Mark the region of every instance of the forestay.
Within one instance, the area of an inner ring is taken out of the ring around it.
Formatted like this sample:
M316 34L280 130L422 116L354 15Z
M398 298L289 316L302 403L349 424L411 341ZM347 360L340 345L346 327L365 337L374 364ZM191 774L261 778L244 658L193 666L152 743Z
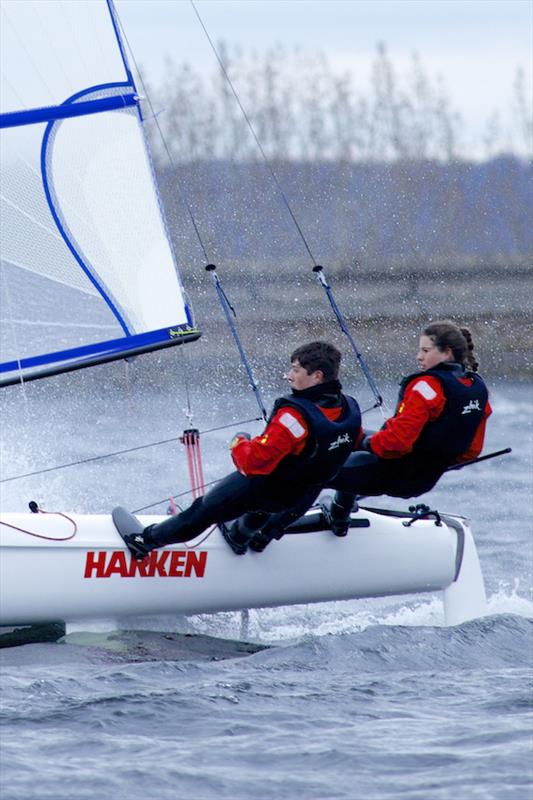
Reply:
M58 0L3 0L1 7L1 84L0 88L2 272L2 339L0 345L0 386L175 344L198 337L182 288L159 201L142 124L140 100L120 36L112 0L76 0L75 4Z

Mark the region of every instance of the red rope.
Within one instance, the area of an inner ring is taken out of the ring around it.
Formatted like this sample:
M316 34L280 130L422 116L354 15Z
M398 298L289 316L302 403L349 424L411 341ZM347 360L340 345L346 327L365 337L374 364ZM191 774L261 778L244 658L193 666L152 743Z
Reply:
M210 528L205 536L193 545L189 545L187 542L179 543L186 549L193 549L197 548L203 544L213 533L216 529L218 525L214 524Z
M203 472L202 457L201 453L200 440L200 436L199 433L195 440L193 446L193 450L195 459L196 469L197 487L199 496L204 494L205 490L205 484Z
M52 537L30 531L8 523L0 519L0 524L26 534L35 538L51 541L56 541L58 542L71 540L77 534L77 524L72 518L61 512L47 512L40 508L39 508L38 513L60 516L73 524L73 531L69 536L63 537Z
M205 484L202 461L200 443L200 432L196 429L187 429L180 438L185 447L193 500L203 495L205 490Z

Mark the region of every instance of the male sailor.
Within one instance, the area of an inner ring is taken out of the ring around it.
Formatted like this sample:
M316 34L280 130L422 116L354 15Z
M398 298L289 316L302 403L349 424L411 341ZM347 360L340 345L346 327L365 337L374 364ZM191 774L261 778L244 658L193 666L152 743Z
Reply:
M350 513L357 495L374 496L383 494L405 498L417 496L430 490L449 466L478 457L482 450L487 419L491 413L487 387L478 373L478 363L474 355L474 344L469 330L446 320L434 322L425 327L420 337L417 358L419 371L402 379L395 415L385 422L381 430L365 435L358 449L364 452L353 453L328 486L337 490L331 506L324 508L332 530L339 537L347 532Z
M234 520L229 528L222 526L223 536L236 555L244 554L253 535L267 527L268 531L280 530L305 512L312 504L325 484L334 476L361 439L361 416L357 400L344 394L338 378L341 354L331 343L315 341L297 348L290 357L291 366L287 376L292 394L277 399L266 427L261 435L253 438L244 433L236 434L231 443L231 454L237 470L224 478L212 489L183 512L143 529L135 518L131 516L131 533L127 532L123 538L134 557L141 560L153 549L193 539L211 525Z

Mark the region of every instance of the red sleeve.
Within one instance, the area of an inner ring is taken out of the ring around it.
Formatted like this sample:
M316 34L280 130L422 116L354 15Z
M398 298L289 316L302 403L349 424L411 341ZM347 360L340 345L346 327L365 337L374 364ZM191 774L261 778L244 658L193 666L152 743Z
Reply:
M488 417L493 413L489 402L487 401L484 412L484 416L479 425L473 439L469 449L462 454L457 460L457 463L460 463L477 458L481 453L483 448L486 424Z
M440 383L436 377L422 375L413 380L406 388L403 400L395 416L386 421L384 428L371 436L370 442L371 450L378 456L385 459L399 458L411 452L414 445L426 424L438 418L444 408L446 399Z
M236 467L243 475L270 475L286 455L297 455L303 450L308 434L308 426L302 415L295 408L283 407L278 410L261 435L249 440L242 438L232 447L231 454Z

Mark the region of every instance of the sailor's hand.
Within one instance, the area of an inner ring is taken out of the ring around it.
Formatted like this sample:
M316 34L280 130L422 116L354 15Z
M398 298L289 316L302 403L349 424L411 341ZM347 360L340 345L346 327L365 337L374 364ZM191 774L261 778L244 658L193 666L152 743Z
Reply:
M230 449L233 449L240 441L247 440L251 440L251 435L247 432L237 432L234 436L230 442Z
M371 440L371 436L366 434L360 442L357 449L361 451L371 452L372 453L373 452L371 446L370 442Z

